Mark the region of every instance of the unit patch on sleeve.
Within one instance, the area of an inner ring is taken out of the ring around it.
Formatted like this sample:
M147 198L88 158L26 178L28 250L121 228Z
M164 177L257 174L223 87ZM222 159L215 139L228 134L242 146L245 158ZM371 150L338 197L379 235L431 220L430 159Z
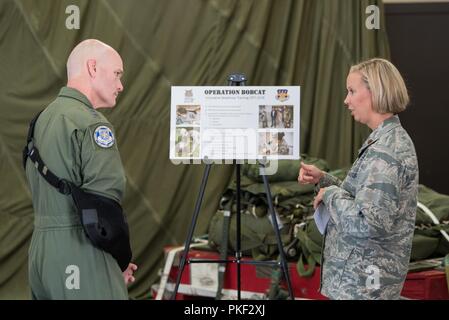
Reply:
M103 148L109 148L113 146L115 142L115 139L112 130L108 127L104 125L97 126L94 132L94 140L97 145Z

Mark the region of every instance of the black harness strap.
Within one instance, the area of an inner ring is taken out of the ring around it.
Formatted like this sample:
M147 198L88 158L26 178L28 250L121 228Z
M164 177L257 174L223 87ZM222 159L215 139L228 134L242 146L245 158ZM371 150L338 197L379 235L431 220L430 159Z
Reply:
M23 150L23 166L25 170L26 168L26 161L29 155L29 146L30 144L33 140L34 134L34 130L36 122L43 110L42 110L33 118L29 125L29 128L27 136L27 143Z
M71 194L72 187L71 183L63 179L58 178L45 164L40 155L38 150L34 144L34 131L35 125L42 111L40 111L33 119L30 124L27 139L27 144L23 150L23 165L26 170L26 163L28 156L38 171L44 179L61 193L65 195Z

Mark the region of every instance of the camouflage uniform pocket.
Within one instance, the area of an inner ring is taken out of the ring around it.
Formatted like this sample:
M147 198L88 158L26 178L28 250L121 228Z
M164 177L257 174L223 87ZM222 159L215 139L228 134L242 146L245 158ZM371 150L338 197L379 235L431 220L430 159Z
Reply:
M324 257L323 274L323 281L327 283L332 287L336 289L341 286L343 277L347 270L347 264L350 259L355 249L354 247L345 247L345 250L335 252L331 255Z

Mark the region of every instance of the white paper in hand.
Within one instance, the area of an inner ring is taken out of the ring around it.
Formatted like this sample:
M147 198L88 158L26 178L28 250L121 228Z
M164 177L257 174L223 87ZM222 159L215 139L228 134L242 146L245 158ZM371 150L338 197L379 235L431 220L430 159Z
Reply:
M317 208L314 214L314 219L318 229L321 234L324 234L327 224L330 218L330 214L326 208L324 204L320 204Z

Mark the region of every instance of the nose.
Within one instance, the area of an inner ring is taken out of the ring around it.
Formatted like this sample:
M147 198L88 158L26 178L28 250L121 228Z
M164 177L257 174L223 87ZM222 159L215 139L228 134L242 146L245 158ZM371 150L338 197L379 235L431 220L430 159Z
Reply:
M345 99L344 102L345 105L348 106L349 106L349 94L348 94Z
M119 81L119 85L117 89L119 91L117 92L122 92L124 88L122 83L123 82Z

